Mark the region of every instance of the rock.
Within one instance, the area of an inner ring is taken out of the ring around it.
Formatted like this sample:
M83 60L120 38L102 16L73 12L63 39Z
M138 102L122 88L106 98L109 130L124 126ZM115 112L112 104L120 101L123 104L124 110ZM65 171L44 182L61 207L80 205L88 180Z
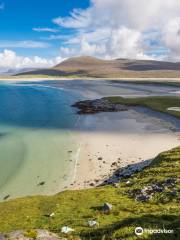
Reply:
M163 192L164 188L162 185L158 184L152 184L151 186L153 190L153 191L158 192Z
M6 195L3 199L3 200L7 200L10 196L11 195Z
M36 238L34 239L41 240L57 240L61 239L57 235L46 230L40 229L36 229L38 230L23 231L21 230L12 232L8 234L8 238L4 238L10 240L31 240L35 238L32 238L33 234L35 234Z
M0 234L0 240L6 240L5 236L2 234Z
M174 186L177 182L177 178L175 177L169 177L171 178L167 178L164 183L165 186Z
M99 223L98 222L94 220L90 220L89 222L88 220L88 226L91 227L95 227L99 226Z
M155 193L159 193L164 191L165 188L164 187L161 183L154 183L150 185L148 185L146 186L141 189L137 189L131 190L129 191L130 195L131 195L138 201L147 201L151 199Z
M54 217L55 215L55 213L53 211L50 215L50 217Z
M40 240L57 240L61 238L57 237L59 236L46 230L40 230L42 229L38 230L37 229L38 235L37 239Z
M129 181L130 180L126 181L126 185L130 185L132 183Z
M141 194L139 195L137 195L135 199L138 201L147 202L145 201L151 200L149 199L153 196L149 195L145 195Z
M145 195L149 195L153 193L153 189L152 186L147 186L141 189L141 193Z
M113 186L116 188L120 187L119 186L119 184L117 183L113 183Z
M53 212L49 214L46 214L43 216L48 217L54 217L55 215L55 213Z
M110 167L117 166L117 162L113 162L111 165L112 166Z
M100 112L111 112L124 111L128 110L128 107L124 106L124 105L112 103L106 99L102 99L104 98L100 99L92 100L81 101L74 104L72 106L77 108L79 109L78 114L94 114Z
M172 191L168 193L172 196L176 196L177 195L177 191L175 190Z
M63 233L68 234L74 231L75 230L69 227L65 226L61 228L61 233Z
M38 186L43 186L45 183L45 181L43 181L39 183L38 182Z
M100 157L99 156L98 160L102 160L104 158Z
M90 186L95 186L95 183L90 183Z
M103 207L103 211L106 212L110 212L112 209L112 205L108 203L104 203Z

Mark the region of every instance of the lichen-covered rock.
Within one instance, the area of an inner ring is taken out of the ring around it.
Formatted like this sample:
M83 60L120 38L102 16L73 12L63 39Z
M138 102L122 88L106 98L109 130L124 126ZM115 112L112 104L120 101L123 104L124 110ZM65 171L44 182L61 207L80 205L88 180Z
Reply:
M13 240L35 240L33 239L40 240L60 240L61 238L57 235L46 230L40 229L36 229L38 230L31 230L25 231L21 230L15 231L5 235L0 235L0 240L6 240L4 239Z

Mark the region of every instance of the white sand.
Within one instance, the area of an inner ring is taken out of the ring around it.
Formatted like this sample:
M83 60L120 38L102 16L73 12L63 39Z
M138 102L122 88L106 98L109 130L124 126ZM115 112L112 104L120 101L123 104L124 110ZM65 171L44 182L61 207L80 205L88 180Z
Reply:
M51 76L47 77L38 77L24 76L18 77L20 76L0 76L0 81L36 81L53 80L115 80L132 81L143 81L152 82L150 81L157 82L163 82L161 83L168 82L173 82L178 83L180 82L180 78L145 78L125 78L127 77L119 78L99 78L81 77L71 77L67 78L63 77L55 77Z
M180 145L180 135L172 133L168 133L138 134L119 134L99 133L81 132L78 137L79 141L81 147L79 153L79 159L77 163L75 174L74 182L71 186L72 189L76 189L89 188L91 183L99 184L109 177L117 168L127 166L128 164L132 164L152 159L156 156L161 152L172 148ZM113 162L117 162L117 166L113 167L111 166ZM102 158L102 160L98 160L98 158Z

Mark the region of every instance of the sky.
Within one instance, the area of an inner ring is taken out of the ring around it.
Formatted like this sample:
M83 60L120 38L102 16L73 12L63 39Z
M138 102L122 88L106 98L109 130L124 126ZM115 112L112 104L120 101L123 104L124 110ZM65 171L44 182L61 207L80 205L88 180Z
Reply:
M50 67L70 57L84 55L93 56L105 59L125 58L134 59L144 59L174 61L180 61L180 0L77 0L0 0L0 72L10 69Z

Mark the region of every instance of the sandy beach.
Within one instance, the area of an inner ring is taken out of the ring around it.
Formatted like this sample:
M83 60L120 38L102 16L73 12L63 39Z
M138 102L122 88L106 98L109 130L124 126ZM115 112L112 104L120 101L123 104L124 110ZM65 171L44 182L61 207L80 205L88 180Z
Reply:
M52 76L46 77L47 76L43 77L34 76L36 77L26 76L21 77L17 76L0 76L0 81L11 81L31 82L35 81L34 82L50 80L62 81L67 80L65 81L78 80L94 80L92 81L101 80L109 80L126 81L128 82L135 81L142 82L140 81L147 82L158 82L162 83L169 82L180 83L180 78L144 78L146 77L139 78L133 77L135 78L129 78L125 77L119 78L101 78L83 77L67 77L69 78L63 77L56 77Z
M79 157L77 163L77 168L75 174L73 185L71 185L71 189L79 189L92 187L100 184L111 176L116 169L125 167L128 165L139 163L143 163L146 164L147 160L151 160L155 157L161 152L165 151L174 147L180 145L180 135L178 134L150 134L139 135L137 134L127 134L93 133L85 132L83 133L79 133L79 138L80 146Z
M160 86L156 91L156 86L152 85L115 84L107 81L99 81L89 82L78 81L66 82L55 82L20 83L16 84L6 83L1 84L0 90L1 102L6 103L1 105L0 117L1 123L0 129L2 134L0 145L1 159L0 166L2 171L0 175L1 191L0 198L2 199L6 196L13 198L28 195L46 194L50 195L62 191L70 189L77 189L93 187L98 185L110 178L117 169L122 168L130 164L145 163L161 152L180 145L179 135L179 124L178 120L170 116L139 107L132 108L126 111L114 112L104 112L96 114L82 115L77 115L77 110L71 107L75 102L85 99L94 99L106 96L119 94L121 96L150 96L154 94L162 96L165 95L177 95L179 89L175 86ZM14 105L8 104L10 96Z

